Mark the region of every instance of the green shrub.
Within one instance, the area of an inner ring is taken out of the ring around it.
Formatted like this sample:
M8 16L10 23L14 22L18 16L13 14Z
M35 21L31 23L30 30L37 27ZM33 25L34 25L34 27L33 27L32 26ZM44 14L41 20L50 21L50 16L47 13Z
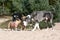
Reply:
M43 21L42 21L40 22L39 23L40 29L43 29L48 27L51 28L52 26L50 22L47 22L47 23Z

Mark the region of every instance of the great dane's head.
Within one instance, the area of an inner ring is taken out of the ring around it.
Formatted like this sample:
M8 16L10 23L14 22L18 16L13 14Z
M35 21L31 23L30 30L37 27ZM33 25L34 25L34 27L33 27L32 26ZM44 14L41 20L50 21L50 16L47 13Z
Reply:
M51 18L51 14L49 13L44 13L44 15L43 16L45 21L50 21Z

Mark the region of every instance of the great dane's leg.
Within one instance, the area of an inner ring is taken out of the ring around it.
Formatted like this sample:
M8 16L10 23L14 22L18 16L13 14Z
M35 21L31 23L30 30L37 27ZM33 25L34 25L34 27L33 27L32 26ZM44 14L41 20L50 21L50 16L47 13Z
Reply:
M35 25L32 31L35 31L37 27L39 30L39 23L35 23Z
M52 28L53 31L53 24L52 26L53 22L52 23L53 19L50 20L50 21Z
M34 26L33 30L31 31L35 31L37 26Z
M38 23L37 27L40 31L39 24L40 23Z

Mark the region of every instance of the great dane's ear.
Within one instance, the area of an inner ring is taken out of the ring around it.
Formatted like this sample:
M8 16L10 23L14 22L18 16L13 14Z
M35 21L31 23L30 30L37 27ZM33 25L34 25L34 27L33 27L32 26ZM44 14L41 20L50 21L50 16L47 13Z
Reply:
M43 17L45 17L47 13L45 13L44 12Z

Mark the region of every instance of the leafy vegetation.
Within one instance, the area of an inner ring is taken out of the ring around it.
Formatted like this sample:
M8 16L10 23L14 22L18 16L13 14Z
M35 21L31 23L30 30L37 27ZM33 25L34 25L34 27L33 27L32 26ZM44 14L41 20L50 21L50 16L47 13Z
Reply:
M25 14L25 15L29 14L34 11L42 11L40 10L44 11L43 10L53 11L54 13L54 21L58 21L59 23L60 19L59 16L60 18L60 0L0 0L0 15L12 15L13 12L18 11L21 13Z
M49 28L53 27L52 26L50 22L45 23L47 22L44 21L42 21L39 23L40 29Z

